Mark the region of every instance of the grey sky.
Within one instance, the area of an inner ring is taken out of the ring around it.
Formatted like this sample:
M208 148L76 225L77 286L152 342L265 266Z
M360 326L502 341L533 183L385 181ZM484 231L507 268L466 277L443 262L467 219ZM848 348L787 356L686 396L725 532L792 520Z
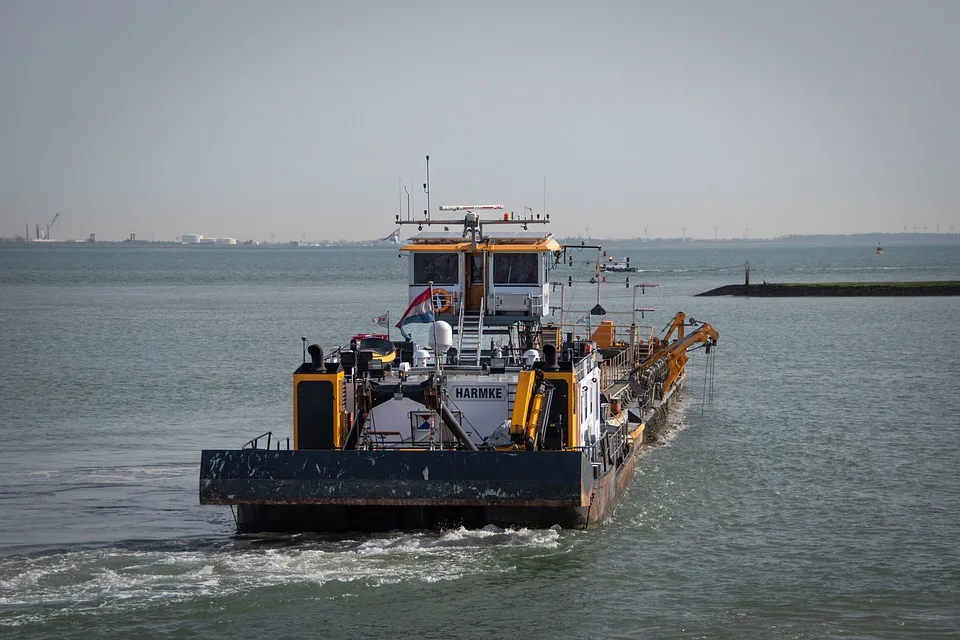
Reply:
M0 235L10 236L63 211L55 237L174 237L184 233L266 239L366 238L389 233L398 207L398 178L415 182L416 209L423 211L423 155L431 155L432 204L503 203L509 209L542 208L542 179L548 177L547 205L558 233L618 237L682 235L731 237L821 233L960 227L960 1L908 0L583 2L289 2L2 0L0 15Z

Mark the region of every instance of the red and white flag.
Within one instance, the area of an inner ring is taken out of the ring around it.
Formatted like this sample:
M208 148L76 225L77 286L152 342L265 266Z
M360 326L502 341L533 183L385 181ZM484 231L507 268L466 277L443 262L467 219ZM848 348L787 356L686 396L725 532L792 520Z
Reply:
M432 287L427 287L422 293L415 297L396 325L405 337L409 337L403 327L408 324L417 323L429 323L434 321L434 311L431 296Z

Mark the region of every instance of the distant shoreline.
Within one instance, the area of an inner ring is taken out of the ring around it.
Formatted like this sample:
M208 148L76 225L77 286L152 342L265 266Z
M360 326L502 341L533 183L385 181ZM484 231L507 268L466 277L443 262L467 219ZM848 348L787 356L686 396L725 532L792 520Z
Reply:
M903 282L782 283L771 283L744 285L726 285L696 295L701 296L772 297L853 297L876 296L960 296L960 281L907 281Z
M737 247L762 245L809 244L844 246L890 246L914 244L929 244L960 245L960 233L949 232L935 233L872 233L820 235L791 235L768 238L722 238L716 239L668 237L650 238L646 241L643 237L625 238L603 238L571 236L555 236L560 243L571 246L600 243L608 247L627 247L637 248L666 246L675 247L679 246L702 247L706 246ZM304 245L300 248L317 248L371 246L395 247L394 243L376 238L363 240L321 240L304 243L296 241L277 241L237 240L236 245L184 243L173 240L148 241L144 240L95 240L26 240L21 236L10 238L0 238L0 245L63 246L89 245L94 246L254 246L288 247Z
M27 242L0 238L0 246L15 247L102 247L125 248L189 248L199 250L213 249L222 250L244 248L297 248L305 250L311 249L350 248L368 247L373 248L397 248L393 243L375 241L351 241L333 242L328 244L300 245L296 242L238 242L234 244L202 243L186 243L170 241L99 241L94 242L69 240L31 241Z

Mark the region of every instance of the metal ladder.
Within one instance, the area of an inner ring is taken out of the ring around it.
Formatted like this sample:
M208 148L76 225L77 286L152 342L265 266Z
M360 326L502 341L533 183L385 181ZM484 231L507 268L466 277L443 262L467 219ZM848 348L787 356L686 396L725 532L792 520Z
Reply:
M483 332L484 301L481 297L481 304L479 312L462 311L459 326L458 364L465 365L480 366L480 361Z

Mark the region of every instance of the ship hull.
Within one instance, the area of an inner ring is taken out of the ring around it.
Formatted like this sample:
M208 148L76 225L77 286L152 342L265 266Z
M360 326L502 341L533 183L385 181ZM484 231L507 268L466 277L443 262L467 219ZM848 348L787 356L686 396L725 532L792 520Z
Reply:
M343 451L337 450L277 451L249 449L202 452L200 494L202 504L236 504L239 531L324 531L411 529L485 525L585 527L598 517L592 503L598 485L605 494L614 469L597 479L590 460L579 451L534 452L458 451Z
M600 523L608 517L632 480L635 467L635 450L632 450L620 466L590 482L585 504L558 504L557 500L534 498L519 504L503 501L438 499L429 501L421 499L399 504L378 504L378 502L406 502L380 498L364 500L353 500L346 504L319 504L314 502L297 504L238 504L236 508L237 528L241 533L269 532L332 532L361 531L366 532L415 529L442 529L461 526L473 529L485 526L543 528L558 526L563 528L584 529ZM517 488L522 481L518 479L513 482L503 482L501 486Z
M237 528L240 533L273 532L369 532L410 529L479 528L483 526L586 529L608 519L632 482L642 441L636 441L625 452L622 458L595 465L580 451L499 452L493 451L412 451L270 450L260 449L202 451L199 498L202 504L234 505ZM672 396L646 415L647 434L662 429Z

